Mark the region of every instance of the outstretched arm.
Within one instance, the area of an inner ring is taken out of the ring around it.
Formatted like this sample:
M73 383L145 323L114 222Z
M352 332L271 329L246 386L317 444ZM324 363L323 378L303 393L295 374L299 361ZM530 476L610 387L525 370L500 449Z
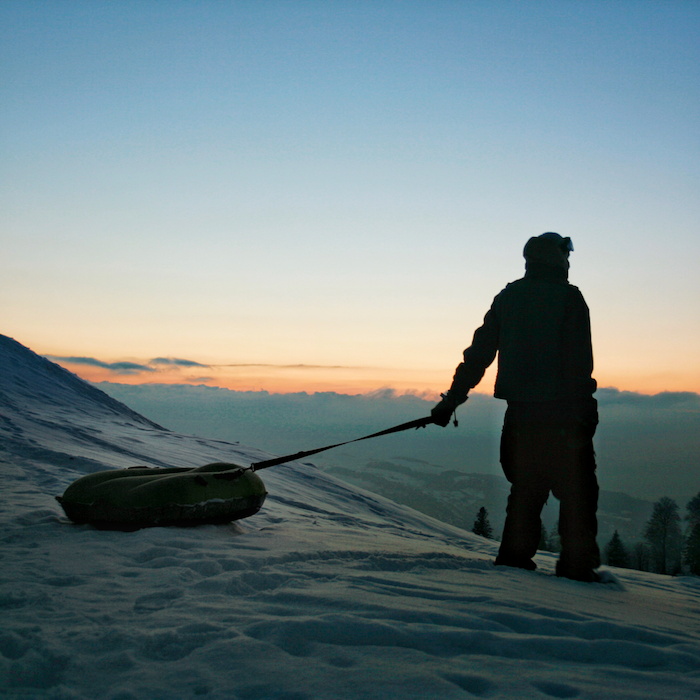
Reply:
M472 345L464 351L464 361L457 366L451 387L430 413L436 424L444 427L448 424L451 416L456 408L467 400L469 391L480 382L486 370L494 360L498 349L499 333L498 296L484 319L482 326L476 330L473 339Z

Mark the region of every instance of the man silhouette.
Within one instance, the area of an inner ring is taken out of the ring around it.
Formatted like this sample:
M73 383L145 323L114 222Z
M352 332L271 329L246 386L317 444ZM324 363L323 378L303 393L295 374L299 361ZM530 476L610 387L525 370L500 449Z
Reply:
M541 511L551 491L560 502L559 532L562 544L556 574L581 581L596 581L600 557L596 541L598 488L592 439L598 422L592 352L589 310L578 288L568 283L569 255L573 248L570 239L550 232L531 238L524 247L526 270L524 278L511 283L496 297L481 326L474 334L472 345L464 351L464 361L457 367L451 387L431 412L436 423L446 427L456 407L467 400L469 390L476 386L498 352L498 372L493 395L508 402L501 438L501 464L511 487L504 530L496 564L535 570L534 556L541 536Z

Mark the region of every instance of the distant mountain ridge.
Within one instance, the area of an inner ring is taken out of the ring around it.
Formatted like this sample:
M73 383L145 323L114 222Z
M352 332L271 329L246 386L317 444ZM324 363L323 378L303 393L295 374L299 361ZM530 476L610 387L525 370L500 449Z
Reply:
M420 460L395 458L390 460L372 460L361 466L325 466L324 471L359 487L373 492L467 531L472 529L478 511L482 506L488 510L490 522L497 537L502 532L510 485L503 476L477 473L468 473L443 467ZM599 497L598 521L599 525L599 541L601 546L609 541L615 531L628 543L640 539L643 528L654 508L651 502L621 493L602 490ZM558 502L552 495L543 512L542 518L549 535L555 526L558 516Z

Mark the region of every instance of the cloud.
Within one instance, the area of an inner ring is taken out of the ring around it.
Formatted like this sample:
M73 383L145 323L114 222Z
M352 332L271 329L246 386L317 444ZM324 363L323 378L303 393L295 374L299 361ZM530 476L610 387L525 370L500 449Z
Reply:
M157 357L145 364L126 361L122 361L109 363L92 357L62 356L47 355L47 358L53 361L101 368L122 375L131 375L143 372L154 373L160 369L201 368L209 368L209 366L188 359Z
M216 365L216 367L243 368L249 368L256 367L265 368L288 369L317 370L346 370L375 369L370 367L365 367L338 365L324 365L302 364L286 364L264 363L229 363L231 364Z
M262 368L281 370L300 370L304 371L333 370L356 370L356 367L335 365L291 364L261 363L234 363L210 365L187 359L174 357L157 357L149 360L145 363L139 363L127 361L106 362L93 357L65 356L46 355L47 359L56 362L100 368L120 376L137 375L141 373L156 373L170 371L186 370L195 368L213 370L227 368L231 369ZM215 377L208 376L188 377L183 377L183 381L190 383L207 383L215 381Z
M181 367L199 367L206 368L210 366L189 360L177 358L166 358L160 357L150 360L149 364L154 365L163 365Z
M651 395L628 391L621 391L615 388L600 388L595 394L600 404L612 407L639 407L655 411L657 416L659 412L673 410L700 410L700 395L693 392L676 392L666 391Z
M155 369L146 365L126 361L110 363L104 362L95 358L85 357L62 357L49 355L47 358L56 362L63 362L71 364L85 365L102 368L123 375L135 374L141 372L155 372Z

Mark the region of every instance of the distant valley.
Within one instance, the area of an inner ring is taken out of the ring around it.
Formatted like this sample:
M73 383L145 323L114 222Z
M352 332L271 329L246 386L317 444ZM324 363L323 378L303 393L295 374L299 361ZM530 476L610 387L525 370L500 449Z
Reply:
M486 507L495 537L500 537L503 527L509 484L502 476L464 472L439 467L420 460L395 458L397 459L368 461L361 467L336 466L324 467L324 471L355 485L378 494L442 521L470 531L479 508ZM635 498L623 493L601 491L599 502L599 541L602 548L616 531L627 544L640 540L643 529L652 512L653 502ZM548 533L555 527L558 516L558 502L552 495L543 513L543 521Z

